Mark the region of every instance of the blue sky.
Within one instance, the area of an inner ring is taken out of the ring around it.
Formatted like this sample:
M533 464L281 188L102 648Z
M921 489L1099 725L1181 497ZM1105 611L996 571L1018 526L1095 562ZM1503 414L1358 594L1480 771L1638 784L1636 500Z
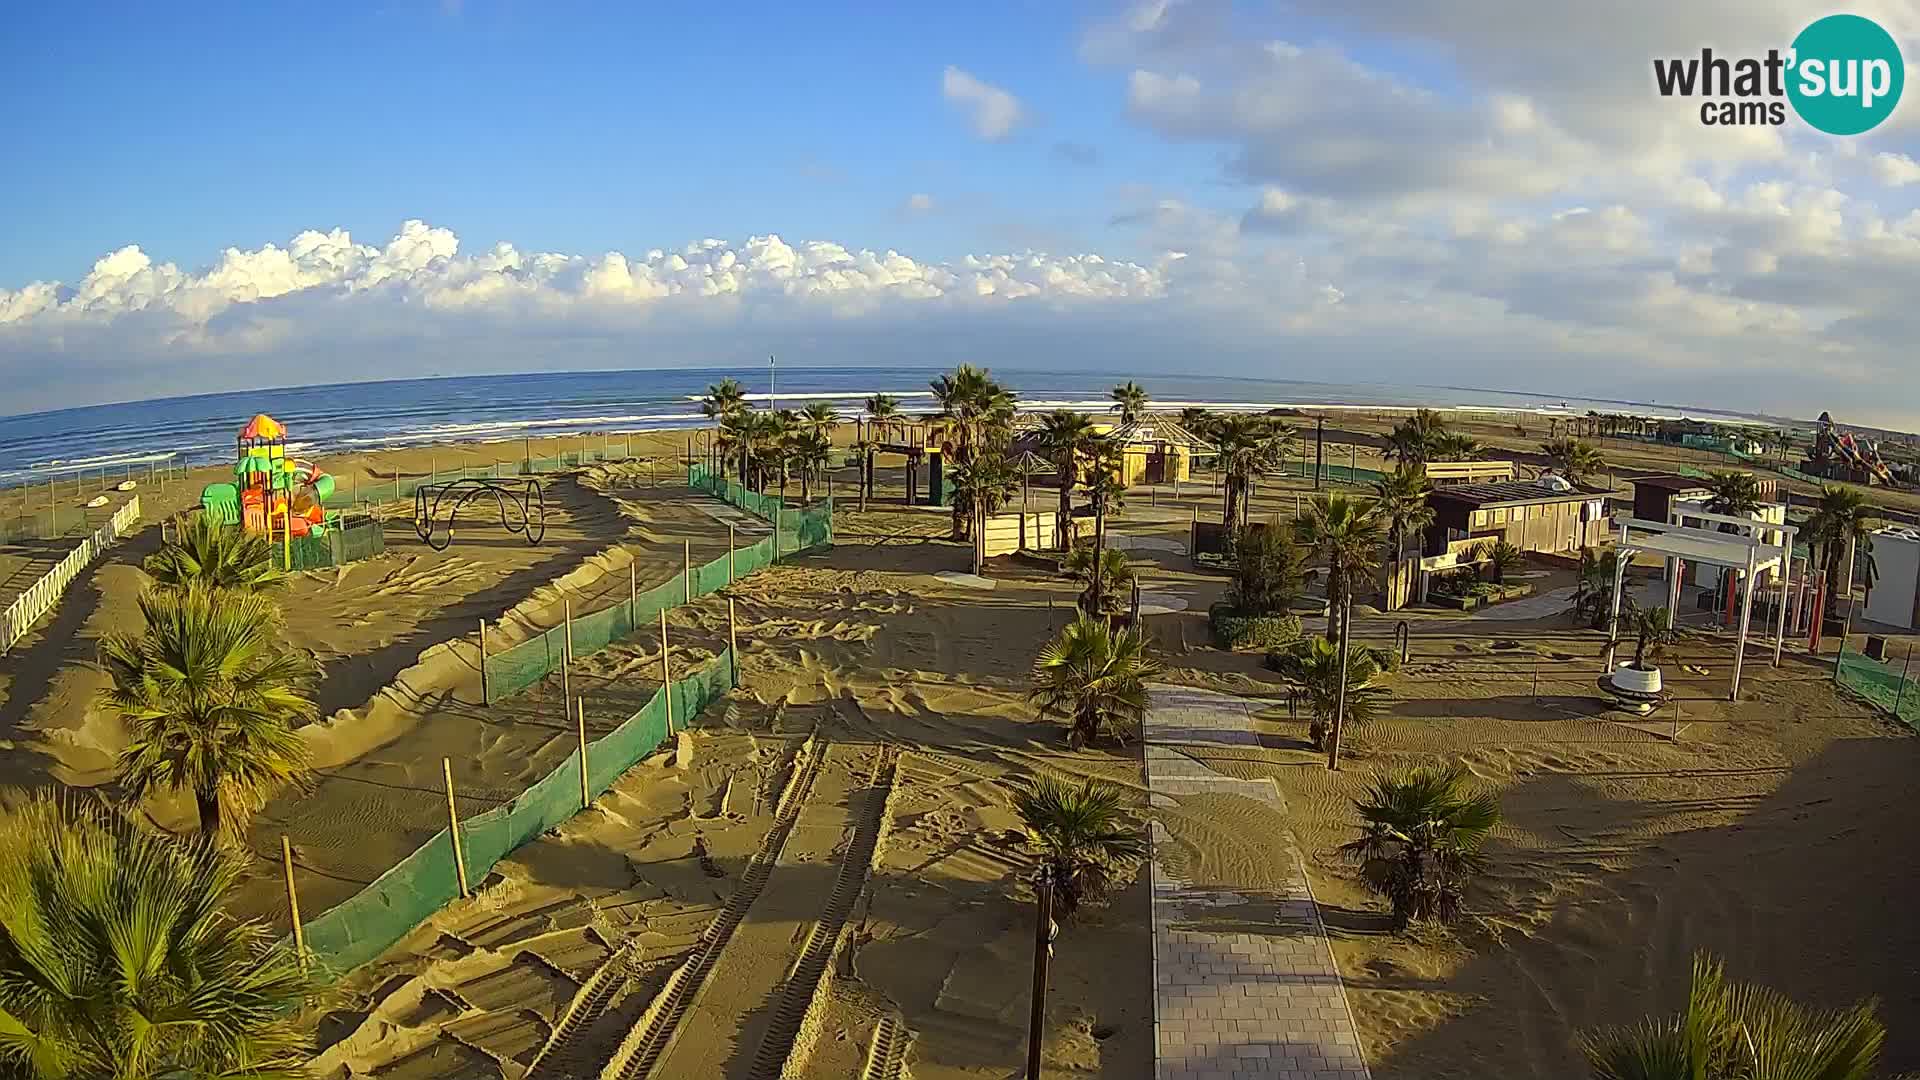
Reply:
M0 187L0 413L260 384L263 372L289 371L285 382L645 364L712 365L775 348L796 363L891 364L935 355L1045 370L1078 366L1316 379L1492 385L1789 413L1825 408L1869 422L1920 427L1920 393L1906 356L1920 329L1920 102L1857 139L1825 137L1803 126L1704 128L1693 103L1656 96L1649 61L1712 46L1728 54L1784 44L1810 19L1801 0L1512 4L1507 0L1124 0L1059 3L724 5L691 18L672 5L423 3L16 6L0 39L0 90L11 103ZM1898 0L1856 4L1912 50L1920 18Z

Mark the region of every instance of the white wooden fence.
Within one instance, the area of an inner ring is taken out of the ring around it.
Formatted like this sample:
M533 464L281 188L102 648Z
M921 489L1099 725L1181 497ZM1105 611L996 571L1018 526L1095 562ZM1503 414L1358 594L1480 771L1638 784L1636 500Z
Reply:
M0 654L6 653L45 614L55 606L66 588L90 563L109 547L138 519L140 511L139 497L135 496L112 515L109 521L72 551L57 565L13 601L0 616Z

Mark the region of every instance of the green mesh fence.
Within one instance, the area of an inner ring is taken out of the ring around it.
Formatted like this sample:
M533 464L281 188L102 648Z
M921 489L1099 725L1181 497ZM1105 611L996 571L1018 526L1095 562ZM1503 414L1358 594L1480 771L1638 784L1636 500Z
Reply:
M1920 679L1911 678L1907 656L1883 663L1847 649L1843 640L1836 671L1836 681L1859 694L1875 706L1893 715L1911 727L1920 728Z
M551 456L527 457L492 462L485 465L468 465L434 470L427 474L396 476L389 480L363 484L344 480L322 503L327 508L343 508L411 499L419 486L471 478L496 478L555 473L596 463L634 460L624 442L602 448L587 448Z
M385 552L384 527L381 522L369 520L331 529L323 535L310 535L292 540L283 550L291 563L289 569L296 571L321 569L344 565Z
M449 831L445 828L353 897L303 925L306 947L321 969L336 977L379 956L432 914L458 896L458 876ZM617 728L587 746L587 795L597 799L624 773L668 738L667 711L671 694L673 726L677 729L731 689L735 675L733 653L724 650L704 667L673 682ZM460 835L470 883L483 880L497 862L522 845L565 822L582 809L578 750L509 803L460 822Z
M693 570L693 598L707 595L784 557L832 543L831 503L798 510L784 508L780 499L761 495L710 473L702 463L688 468L689 485L769 521L778 520L778 546L771 536L735 551L731 560L725 554ZM602 610L573 616L572 655L584 657L656 624L660 612L682 605L688 597L682 574ZM560 667L566 651L566 628L558 626L486 658L488 700L499 701L532 686Z

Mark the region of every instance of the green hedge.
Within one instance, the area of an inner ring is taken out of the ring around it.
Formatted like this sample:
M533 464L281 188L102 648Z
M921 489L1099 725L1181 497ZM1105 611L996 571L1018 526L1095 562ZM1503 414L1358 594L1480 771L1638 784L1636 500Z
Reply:
M1230 604L1222 602L1209 607L1209 622L1216 648L1239 649L1253 647L1272 648L1286 645L1301 638L1301 620L1295 615L1244 615L1236 612Z

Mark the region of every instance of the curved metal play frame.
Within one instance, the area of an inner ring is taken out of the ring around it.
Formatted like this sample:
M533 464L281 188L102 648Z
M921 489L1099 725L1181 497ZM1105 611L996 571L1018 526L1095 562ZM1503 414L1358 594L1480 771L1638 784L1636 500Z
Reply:
M474 499L492 495L499 513L499 524L510 533L524 534L531 546L542 542L545 531L544 495L536 479L512 480L468 478L446 482L422 484L415 491L413 523L417 535L436 551L443 551L452 545L454 522L461 508ZM436 543L433 534L434 522L438 520L442 503L449 502L445 539Z

